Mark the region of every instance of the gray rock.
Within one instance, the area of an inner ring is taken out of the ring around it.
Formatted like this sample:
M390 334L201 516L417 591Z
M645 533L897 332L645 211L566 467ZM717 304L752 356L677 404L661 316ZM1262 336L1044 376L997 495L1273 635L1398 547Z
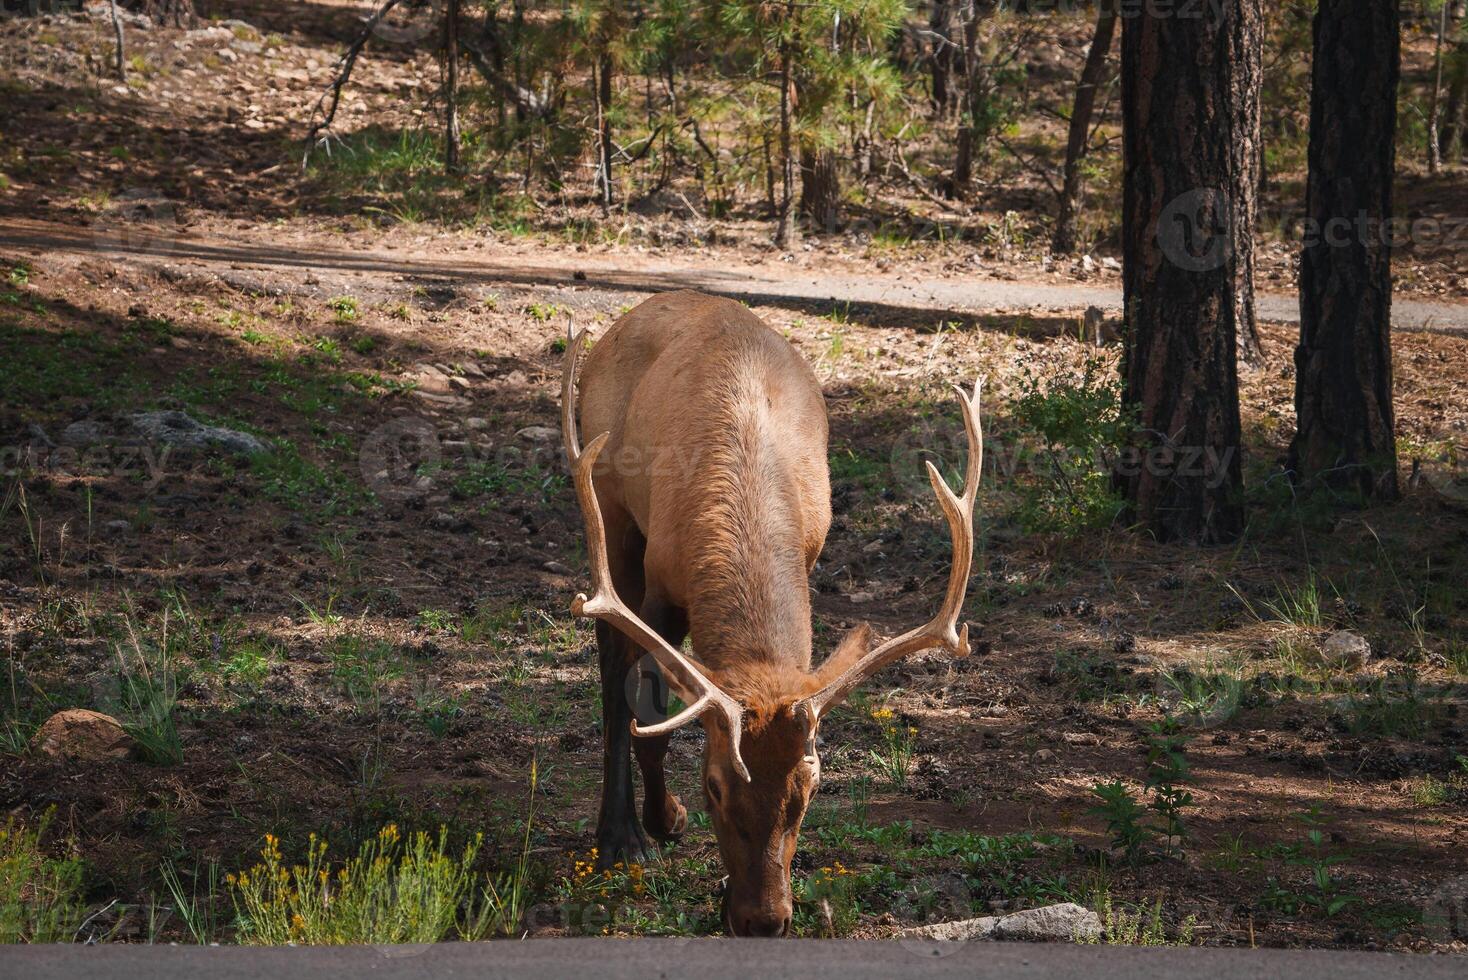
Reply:
M1073 903L1063 903L1056 905L1013 913L1002 917L993 929L993 938L1003 940L1042 942L1051 941L1068 942L1083 938L1095 938L1101 934L1101 923L1095 912Z
M540 425L532 425L518 430L516 434L517 438L537 444L547 444L560 440L561 436L560 428Z
M93 445L104 441L105 435L103 428L98 422L84 419L71 423L62 432L60 436L62 444L74 447L84 447Z
M1322 656L1326 663L1332 667L1350 670L1356 670L1363 666L1371 658L1371 650L1369 642L1359 634L1349 631L1337 631L1329 636L1322 647Z
M899 936L904 939L922 939L944 941L986 941L994 938L993 933L1000 920L996 915L927 925L906 929Z
M564 576L570 576L574 574L570 568L557 561L551 560L546 562L542 566L543 570L553 574Z
M239 455L252 455L267 452L269 447L255 436L235 430L203 424L182 411L155 411L132 414L129 419L135 430L147 440L180 449L195 451L218 451Z

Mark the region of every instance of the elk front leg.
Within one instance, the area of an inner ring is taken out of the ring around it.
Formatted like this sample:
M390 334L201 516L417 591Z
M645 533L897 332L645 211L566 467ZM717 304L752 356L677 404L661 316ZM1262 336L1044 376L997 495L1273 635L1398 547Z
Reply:
M596 629L600 667L603 716L604 762L602 794L597 826L597 867L605 871L619 861L642 863L646 858L647 842L637 822L630 755L632 737L630 729L631 711L626 692L626 678L638 652L632 643L605 623L597 622Z
M664 763L671 737L671 733L658 736L633 738L633 746L642 776L644 792L642 825L651 836L662 843L682 837L687 825L686 810L677 796L667 792ZM684 610L650 596L642 603L641 616L674 650L680 647L687 632L687 619ZM660 684L658 708L666 713L667 688Z

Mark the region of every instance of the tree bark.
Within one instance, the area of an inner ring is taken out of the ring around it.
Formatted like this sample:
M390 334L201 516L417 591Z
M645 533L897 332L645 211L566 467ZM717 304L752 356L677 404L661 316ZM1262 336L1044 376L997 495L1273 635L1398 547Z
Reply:
M1449 4L1443 0L1439 13L1439 20L1435 43L1433 70L1433 87L1430 98L1428 129L1428 153L1429 173L1435 175L1441 167L1440 125L1442 106L1441 95L1444 72L1444 45L1449 23Z
M1138 422L1136 444L1122 455L1116 475L1134 518L1160 540L1215 544L1235 540L1243 529L1241 437L1237 369L1238 306L1236 285L1239 267L1234 230L1238 185L1256 171L1243 172L1235 142L1252 138L1234 37L1258 28L1259 0L1223 0L1195 18L1145 8L1123 18L1122 61L1125 173L1124 202L1124 282L1126 326L1123 365L1123 398Z
M779 76L780 88L779 151L780 155L781 181L780 195L776 212L776 225L774 244L781 249L789 249L794 241L791 217L795 166L792 143L793 83L793 54L790 41L786 40L781 43ZM785 13L787 20L795 17L795 0L788 0Z
M445 171L451 175L460 170L460 145L461 139L458 109L458 66L459 54L458 31L460 0L447 0L445 15Z
M930 35L929 39L931 86L930 100L934 115L942 119L948 115L951 99L951 81L956 59L957 43L952 36L954 0L934 0L930 13L928 27Z
M1309 486L1335 488L1368 499L1394 499L1399 493L1395 442L1390 330L1392 289L1389 227L1395 159L1396 102L1400 71L1400 20L1397 5L1376 0L1321 0L1314 24L1314 53L1306 210L1306 239L1301 268L1301 338L1295 355L1297 430L1288 461L1297 481Z
M802 151L801 156L801 191L799 207L800 211L816 229L828 233L835 232L840 220L840 180L837 155L834 151L827 149Z
M192 26L196 18L194 0L122 0L122 5L129 11L146 15L159 24L169 24L176 27Z
M124 45L124 31L119 15L116 0L109 0L109 9L112 27L114 31L115 49L114 69L119 81L126 82L125 56Z
M611 122L609 115L613 94L614 63L611 54L604 45L600 55L594 81L596 98L598 165L598 178L601 206L604 213L608 212L615 199L612 171L613 161L613 144Z
M1087 153L1097 91L1103 79L1115 32L1119 0L1101 0L1092 42L1077 87L1069 125L1062 191L1060 197L1056 228L1052 242L1052 251L1060 255L1070 255L1076 248L1076 217L1082 201L1083 183L1081 164Z
M1252 368L1262 367L1264 359L1258 331L1255 306L1255 236L1263 159L1261 98L1263 75L1264 21L1262 0L1238 0L1235 14L1226 21L1226 26L1236 120L1230 146L1234 153L1235 181L1230 195L1236 207L1230 225L1233 252L1236 257L1234 304L1239 357Z

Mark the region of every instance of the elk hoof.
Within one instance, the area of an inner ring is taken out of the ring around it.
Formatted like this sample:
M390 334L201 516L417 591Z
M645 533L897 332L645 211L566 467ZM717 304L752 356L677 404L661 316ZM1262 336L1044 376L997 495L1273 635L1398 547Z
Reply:
M677 796L667 793L659 804L647 800L644 805L644 826L650 835L660 841L671 841L680 838L687 829L687 812Z
M650 850L641 830L634 822L598 835L597 870L611 870L619 862L626 864L644 864L647 860Z

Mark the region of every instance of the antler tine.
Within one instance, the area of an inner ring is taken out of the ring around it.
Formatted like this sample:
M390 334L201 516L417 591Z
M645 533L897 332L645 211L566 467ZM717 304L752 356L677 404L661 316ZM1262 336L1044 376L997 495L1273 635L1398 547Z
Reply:
M609 566L605 526L592 479L596 461L611 435L603 432L582 450L577 433L575 403L575 373L587 330L575 331L568 341L563 370L562 413L563 440L583 516L593 587L592 595L578 593L570 608L574 615L604 620L651 654L690 704L678 715L645 728L632 721L632 732L639 736L664 734L686 724L709 710L719 710L727 723L734 768L747 783L751 778L740 752L743 710L740 704L716 686L695 664L668 643L624 603L615 590Z
M817 719L830 704L838 702L864 680L895 661L920 650L941 646L957 659L970 654L967 623L960 629L957 624L966 593L974 549L973 516L983 466L983 452L980 401L982 382L981 378L976 380L971 397L961 387L955 386L963 414L968 446L965 480L962 496L955 495L931 461L927 462L928 476L951 531L953 546L953 559L944 600L936 616L926 624L892 639L870 651L809 700Z

